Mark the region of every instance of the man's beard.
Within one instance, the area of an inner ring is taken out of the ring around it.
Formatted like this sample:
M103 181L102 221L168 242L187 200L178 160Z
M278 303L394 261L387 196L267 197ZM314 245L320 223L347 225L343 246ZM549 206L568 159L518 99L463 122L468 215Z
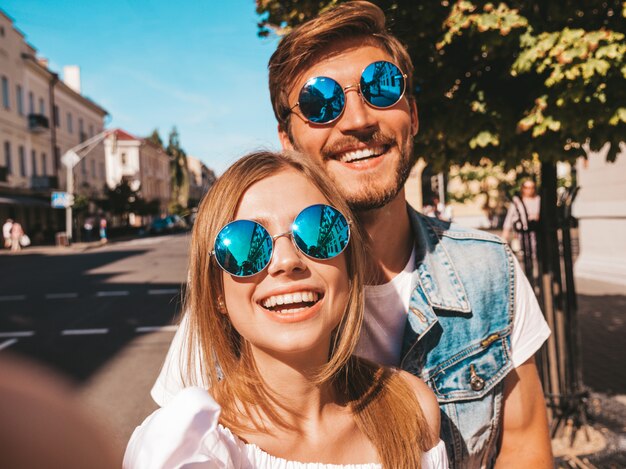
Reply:
M394 138L383 135L380 131L376 131L366 139L351 137L334 143L331 147L322 149L322 156L326 159L337 153L333 148L344 148L355 142L363 143L370 147L383 146L388 152L395 146L400 155L395 174L394 183L379 190L374 181L361 181L361 186L356 193L347 193L343 194L351 209L357 212L377 209L385 206L395 198L404 186L417 159L413 154L413 138L409 135L401 146ZM339 181L334 181L340 190L342 186Z

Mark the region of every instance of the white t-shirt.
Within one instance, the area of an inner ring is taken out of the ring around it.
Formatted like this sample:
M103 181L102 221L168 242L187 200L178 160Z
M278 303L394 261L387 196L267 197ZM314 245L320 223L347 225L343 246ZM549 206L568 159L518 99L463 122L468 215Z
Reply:
M227 428L219 424L220 408L206 390L196 387L191 387L182 391L165 406L155 411L135 430L129 442L123 461L123 469L142 469L165 468L190 469L341 469L382 469L382 465L378 463L352 464L342 465L291 461L271 455L256 445L243 442ZM421 467L425 469L448 469L448 461L444 443L440 440L436 446L422 454Z
M417 284L418 279L415 267L415 248L403 271L386 284L365 287L365 315L361 337L357 346L356 354L380 364L392 366L398 366L400 362L402 342L411 292ZM512 362L514 367L520 366L536 352L550 335L550 330L545 320L533 291L517 260L515 258L515 308L511 342ZM151 391L151 396L158 405L163 406L170 400L184 387L181 370L186 370L186 359L187 353L184 338L189 323L184 316L181 324L173 340L158 378ZM197 368L194 375L185 380L188 384L208 387L208 383L204 382Z

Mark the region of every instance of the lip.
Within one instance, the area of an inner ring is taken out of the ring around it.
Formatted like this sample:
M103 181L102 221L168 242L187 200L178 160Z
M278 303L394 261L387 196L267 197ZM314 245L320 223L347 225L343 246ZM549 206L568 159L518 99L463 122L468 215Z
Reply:
M331 159L336 163L348 169L361 171L373 169L380 165L393 148L393 145L383 145L384 151L382 154L351 162L343 162L339 160L338 156L347 152L372 148L366 145L354 148L344 149L334 154Z
M257 305L261 310L264 315L274 322L286 324L302 322L310 319L318 315L325 300L325 296L312 306L296 313L281 314L267 309L258 304Z
M325 292L318 287L304 284L297 284L289 286L280 287L263 294L256 301L256 305L263 313L267 317L273 321L281 323L294 323L307 320L317 315L325 298ZM296 313L281 314L265 308L262 304L264 300L272 296L289 294L303 291L312 291L317 293L320 298L315 304L310 307Z

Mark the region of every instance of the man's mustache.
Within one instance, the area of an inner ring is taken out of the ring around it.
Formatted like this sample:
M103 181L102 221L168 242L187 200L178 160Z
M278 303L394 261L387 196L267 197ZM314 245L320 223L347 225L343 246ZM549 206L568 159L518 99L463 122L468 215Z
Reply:
M378 129L370 134L364 136L346 135L341 137L336 140L325 145L321 150L321 154L324 159L332 159L339 153L346 151L346 149L353 149L359 146L365 145L370 146L392 146L397 142L393 137L386 135Z

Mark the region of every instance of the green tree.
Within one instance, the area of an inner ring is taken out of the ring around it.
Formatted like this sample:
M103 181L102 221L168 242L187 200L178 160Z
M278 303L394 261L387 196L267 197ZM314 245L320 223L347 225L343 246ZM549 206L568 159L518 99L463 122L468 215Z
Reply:
M170 158L171 183L172 193L168 210L172 213L181 214L185 212L188 206L189 190L189 178L187 168L187 159L186 154L180 145L179 135L175 126L169 134L168 144L166 151Z
M163 148L164 148L163 143L163 141L159 134L158 129L155 128L150 135L146 137L146 140L158 147Z
M143 202L139 194L139 190L134 190L131 186L128 180L124 179L112 189L107 187L105 198L101 203L101 208L115 215L120 215L127 226L128 222L128 217L130 213L138 213L138 208L142 206Z

